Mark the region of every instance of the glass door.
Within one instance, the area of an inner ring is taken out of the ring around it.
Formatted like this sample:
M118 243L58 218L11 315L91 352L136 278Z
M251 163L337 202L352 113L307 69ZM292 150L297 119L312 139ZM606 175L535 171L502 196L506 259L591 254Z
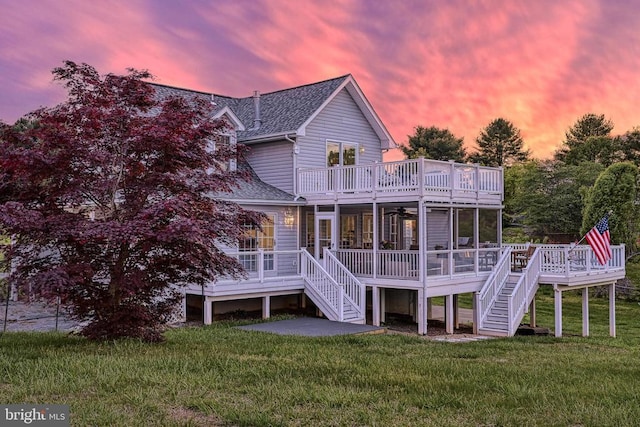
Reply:
M335 217L335 213L318 213L316 216L316 243L314 256L318 259L322 259L323 257L324 248L336 249Z

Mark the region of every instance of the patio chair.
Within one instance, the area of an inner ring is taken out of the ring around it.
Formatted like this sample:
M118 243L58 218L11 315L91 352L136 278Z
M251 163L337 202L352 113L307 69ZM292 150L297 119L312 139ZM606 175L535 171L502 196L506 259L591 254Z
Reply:
M533 245L528 245L526 252L519 252L515 253L513 258L514 260L514 267L519 268L526 268L529 260L533 254L536 248L537 247Z

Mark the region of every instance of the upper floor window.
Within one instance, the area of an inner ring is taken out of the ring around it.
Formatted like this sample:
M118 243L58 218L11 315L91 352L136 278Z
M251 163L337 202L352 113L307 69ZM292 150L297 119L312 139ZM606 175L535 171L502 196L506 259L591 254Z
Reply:
M221 134L216 136L214 140L209 142L207 150L214 153L219 150L223 149L231 149L235 154L236 139L236 135L226 134ZM232 172L237 170L237 161L234 154L224 161L221 161L220 164L223 170ZM213 169L209 169L209 173L213 172Z
M348 165L354 165L358 163L358 143L353 143L343 142L327 141L326 155L327 157L327 166L330 167L337 165L343 166Z

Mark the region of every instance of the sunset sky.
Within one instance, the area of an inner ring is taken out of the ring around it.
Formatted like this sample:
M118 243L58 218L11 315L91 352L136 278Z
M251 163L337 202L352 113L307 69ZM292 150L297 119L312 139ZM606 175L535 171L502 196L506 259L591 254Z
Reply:
M300 85L352 73L396 141L404 144L416 125L448 128L472 149L480 130L495 118L504 117L521 130L527 148L538 158L547 158L559 147L569 126L586 113L604 114L615 123L614 134L620 134L640 125L640 0L526 0L448 1L358 0L317 1L297 0L195 0L189 1L145 0L0 0L0 120L10 123L37 107L53 105L65 99L63 90L52 81L51 70L66 59L91 64L102 73L124 73L127 67L151 70L159 83L238 97Z

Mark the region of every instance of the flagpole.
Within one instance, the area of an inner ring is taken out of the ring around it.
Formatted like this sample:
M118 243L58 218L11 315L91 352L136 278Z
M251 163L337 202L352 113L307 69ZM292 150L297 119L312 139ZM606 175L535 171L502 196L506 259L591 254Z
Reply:
M574 251L576 247L582 242L586 239L586 234L576 243L575 243L573 247L568 250L568 252Z

